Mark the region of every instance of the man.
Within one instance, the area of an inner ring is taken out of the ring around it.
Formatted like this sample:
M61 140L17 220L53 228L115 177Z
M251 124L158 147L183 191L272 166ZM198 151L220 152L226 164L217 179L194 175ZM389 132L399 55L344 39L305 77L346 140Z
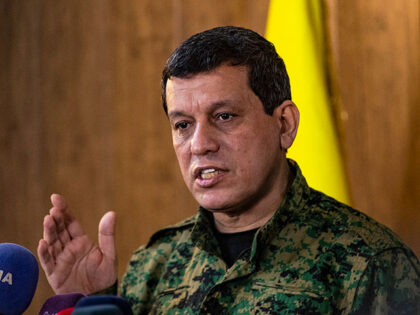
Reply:
M154 234L148 244L134 253L121 284L120 294L132 302L134 313L174 314L295 313L331 313L358 314L415 313L418 307L420 272L418 259L391 231L359 212L309 187L295 162L286 158L286 151L292 145L298 128L299 111L291 99L289 81L284 64L271 44L254 32L239 27L219 27L193 36L180 45L169 58L163 72L162 85L163 105L172 128L173 144L185 183L200 205L197 215ZM106 213L99 225L99 246L94 245L83 232L78 222L72 218L62 197L54 194L51 199L53 207L44 221L44 235L39 245L38 254L50 284L56 293L77 291L89 294L99 292L116 293L116 262L114 244L115 213Z

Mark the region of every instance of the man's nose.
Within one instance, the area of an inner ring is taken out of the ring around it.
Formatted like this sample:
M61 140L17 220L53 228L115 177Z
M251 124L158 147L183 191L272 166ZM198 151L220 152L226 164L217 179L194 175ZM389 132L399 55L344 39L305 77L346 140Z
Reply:
M215 130L212 130L211 126L205 123L198 123L195 128L193 136L191 140L191 153L195 155L203 155L212 152L217 152L219 148L219 145L216 138Z

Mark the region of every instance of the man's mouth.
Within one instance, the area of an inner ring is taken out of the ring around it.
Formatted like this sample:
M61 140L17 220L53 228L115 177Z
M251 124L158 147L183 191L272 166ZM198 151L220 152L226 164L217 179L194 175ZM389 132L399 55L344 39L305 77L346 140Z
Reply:
M214 177L219 174L219 171L213 168L209 168L211 169L205 169L201 171L200 176L203 179L209 179Z
M219 182L223 179L227 170L223 169L220 169L213 166L206 166L208 167L197 168L194 172L194 180L197 185L202 188L209 188L213 186Z

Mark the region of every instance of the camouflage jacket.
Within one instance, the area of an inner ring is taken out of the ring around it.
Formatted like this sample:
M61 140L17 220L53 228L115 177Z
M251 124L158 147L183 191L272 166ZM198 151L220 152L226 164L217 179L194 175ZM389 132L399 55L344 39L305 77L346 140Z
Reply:
M296 176L281 205L273 217L257 231L250 249L243 252L237 261L228 269L222 259L218 245L213 233L213 219L210 213L200 208L198 214L178 224L159 231L152 236L148 244L134 253L121 284L121 295L133 303L134 314L384 314L414 314L419 312L420 290L420 265L416 256L390 230L363 214L309 187L296 164Z

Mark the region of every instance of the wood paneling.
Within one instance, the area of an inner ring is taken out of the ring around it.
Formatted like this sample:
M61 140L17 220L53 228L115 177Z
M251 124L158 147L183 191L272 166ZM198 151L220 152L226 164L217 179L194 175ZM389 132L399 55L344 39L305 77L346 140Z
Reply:
M155 230L194 214L197 206L183 183L171 145L170 129L160 104L160 76L165 60L181 41L196 32L215 26L230 24L248 27L264 33L268 1L189 1L175 0L155 1L151 0L133 1L2 1L0 5L0 159L2 167L0 174L0 242L12 242L20 244L35 252L38 241L42 234L42 221L49 208L49 195L53 192L63 193L90 237L96 238L98 221L106 210L116 210L118 219L117 238L121 275L124 271L132 251L145 242ZM36 314L42 304L52 293L42 272L33 303L26 313Z
M332 58L337 88L338 105L337 116L341 131L341 137L347 163L347 168L354 205L396 232L420 255L420 240L419 235L420 217L419 202L420 166L418 162L420 157L419 124L420 110L420 0L391 1L371 0L338 1L328 0L327 4L329 32L331 36Z
M0 0L0 198L0 241L19 243L35 252L38 241L42 234L42 219L50 207L48 197L53 192L63 193L90 236L96 238L98 220L109 209L116 210L118 216L117 243L120 259L120 276L124 271L132 251L145 242L155 230L195 213L196 205L183 183L171 145L170 130L160 102L160 73L166 59L174 48L191 34L214 26L230 24L248 27L264 34L268 1L230 0L104 1L12 1ZM354 205L392 228L419 253L418 230L420 215L416 206L419 202L419 121L420 85L419 0L390 1L339 1L327 0L328 22L332 46L331 52L337 89L337 113ZM28 314L36 314L42 303L52 294L42 272L37 292Z

